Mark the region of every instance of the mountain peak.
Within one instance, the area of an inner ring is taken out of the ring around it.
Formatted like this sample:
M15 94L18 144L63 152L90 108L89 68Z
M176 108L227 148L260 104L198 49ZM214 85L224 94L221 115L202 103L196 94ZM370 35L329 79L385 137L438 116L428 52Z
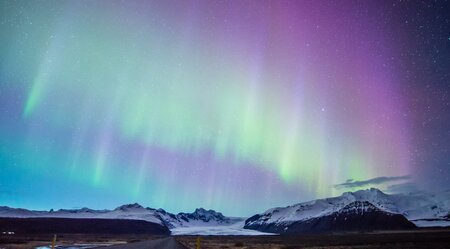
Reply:
M177 216L182 220L189 222L190 220L194 220L206 222L214 221L221 222L228 222L229 218L225 217L222 213L214 211L215 210L207 210L203 208L198 208L192 213L179 213Z
M216 213L216 211L212 210L207 210L203 208L196 208L194 212L195 213L199 214L210 213Z
M352 192L351 191L345 192L341 195L343 196L382 196L386 195L385 193L380 190L376 188L371 188L367 189L359 190Z
M144 207L137 203L133 203L135 204L128 204L117 207L115 210L120 210L125 211L131 209L144 209Z
M95 212L97 211L86 207L82 207L84 208L76 209L59 209L58 212L76 213L81 213L85 212L83 213L91 212Z
M207 210L203 208L196 208L193 214L195 214L203 216L212 216L220 218L224 218L223 214L214 210Z

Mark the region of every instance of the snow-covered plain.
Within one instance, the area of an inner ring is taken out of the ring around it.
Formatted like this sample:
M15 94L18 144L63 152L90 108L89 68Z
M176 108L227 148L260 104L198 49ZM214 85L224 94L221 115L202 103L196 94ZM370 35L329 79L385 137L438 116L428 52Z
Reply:
M244 221L240 221L230 225L203 226L178 227L171 229L173 235L275 235L270 233L265 233L254 230L246 229L243 228L244 224Z

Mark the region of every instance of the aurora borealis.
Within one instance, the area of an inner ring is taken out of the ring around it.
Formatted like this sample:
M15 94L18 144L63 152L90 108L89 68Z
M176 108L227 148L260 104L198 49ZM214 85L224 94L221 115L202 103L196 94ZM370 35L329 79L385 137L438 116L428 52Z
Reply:
M268 208L341 193L332 186L353 179L361 180L384 176L410 176L417 183L427 186L448 181L449 116L449 69L450 39L447 3L434 3L430 8L421 3L351 1L1 1L0 63L0 204L40 209L83 206L108 208L132 201L177 212L202 207L219 210L228 215L248 215ZM423 37L435 32L423 42L416 32L421 24ZM438 57L426 49L438 50ZM440 13L442 19L435 21L436 13ZM411 18L417 12L422 18Z

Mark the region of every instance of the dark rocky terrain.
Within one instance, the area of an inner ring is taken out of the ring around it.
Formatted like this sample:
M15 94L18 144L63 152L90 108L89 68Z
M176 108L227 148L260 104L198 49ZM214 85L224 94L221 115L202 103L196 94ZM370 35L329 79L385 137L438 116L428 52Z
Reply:
M166 226L141 220L109 219L84 219L62 218L0 218L0 231L14 231L14 235L27 234L42 234L46 233L65 234L142 234L165 235L169 235L170 231Z

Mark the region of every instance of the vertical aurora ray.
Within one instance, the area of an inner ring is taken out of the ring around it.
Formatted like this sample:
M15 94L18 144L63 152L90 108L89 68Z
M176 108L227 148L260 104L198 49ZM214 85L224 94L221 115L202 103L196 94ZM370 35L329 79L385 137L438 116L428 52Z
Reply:
M406 117L397 115L403 112L404 104L394 72L383 68L383 59L393 53L387 37L372 20L379 10L373 6L358 6L366 11L374 7L374 15L357 15L351 3L303 2L276 2L261 4L257 2L225 3L204 1L118 2L49 2L22 4L2 3L3 19L12 19L14 14L30 19L4 29L9 35L0 37L8 45L2 49L2 79L8 79L24 96L18 100L23 110L11 116L0 129L1 138L12 138L5 133L21 134L13 141L1 142L7 148L12 142L20 157L47 158L45 163L19 162L16 169L38 179L55 169L61 173L55 177L100 192L116 193L113 203L134 200L151 206L180 211L200 206L219 209L229 214L244 215L253 212L251 202L256 202L261 208L290 203L300 200L334 194L333 184L352 178L368 178L383 175L406 175L411 173L408 153L411 149ZM37 147L47 143L47 149L42 155L20 148ZM4 161L13 162L16 154L5 151L1 153ZM35 6L39 14L30 13ZM20 61L29 61L19 68ZM0 89L7 89L3 80ZM82 194L73 192L73 199ZM232 203L243 203L241 208ZM14 122L21 123L15 129Z

